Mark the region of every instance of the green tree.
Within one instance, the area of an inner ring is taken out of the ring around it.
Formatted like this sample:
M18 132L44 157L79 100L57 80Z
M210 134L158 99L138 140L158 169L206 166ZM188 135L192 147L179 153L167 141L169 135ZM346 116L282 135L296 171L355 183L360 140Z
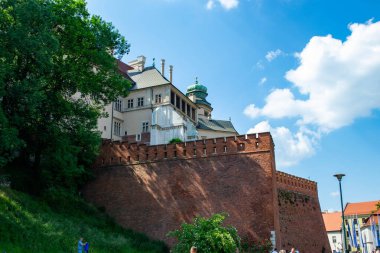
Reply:
M168 236L177 238L178 242L173 248L173 253L179 253L188 252L192 246L196 246L200 253L235 253L237 248L240 248L240 239L235 228L231 226L225 227L223 226L223 222L228 215L224 213L220 214L215 214L211 217L209 219L201 217L196 217L192 224L183 223L180 230L172 231L168 233Z
M184 142L179 138L174 138L170 140L168 144L173 144L180 143Z
M87 12L85 0L0 0L0 144L0 167L5 165L11 176L12 186L22 190L38 193L43 190L61 187L74 191L80 183L84 181L88 174L86 170L96 156L100 142L100 135L96 130L97 118L102 115L102 108L116 99L118 95L127 95L130 83L119 74L115 57L120 58L129 51L129 44L110 23L105 22L98 16L92 16Z

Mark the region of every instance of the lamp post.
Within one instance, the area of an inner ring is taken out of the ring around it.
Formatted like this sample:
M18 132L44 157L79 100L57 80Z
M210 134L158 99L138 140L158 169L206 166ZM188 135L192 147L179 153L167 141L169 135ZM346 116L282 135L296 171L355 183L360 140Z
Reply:
M345 174L335 174L334 177L336 177L338 179L339 183L340 194L341 206L342 220L343 238L343 252L348 252L346 242L346 236L345 221L343 205L342 189L341 185L341 181Z

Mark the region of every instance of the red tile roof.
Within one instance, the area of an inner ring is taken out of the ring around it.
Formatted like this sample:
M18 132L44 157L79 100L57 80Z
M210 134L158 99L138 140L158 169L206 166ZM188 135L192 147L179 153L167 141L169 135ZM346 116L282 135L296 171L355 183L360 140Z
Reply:
M376 201L363 202L353 203L347 203L346 207L345 208L345 215L360 215L369 214L369 215L376 211L377 207L376 206L380 201L380 200L376 200Z
M341 212L332 212L330 213L322 213L323 218L326 230L327 231L340 231L342 222L342 219Z

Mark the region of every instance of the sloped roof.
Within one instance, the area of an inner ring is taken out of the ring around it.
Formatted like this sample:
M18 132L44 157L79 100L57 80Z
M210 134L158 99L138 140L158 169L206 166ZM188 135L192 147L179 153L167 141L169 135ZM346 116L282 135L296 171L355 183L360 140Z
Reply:
M133 81L130 77L127 72L130 70L133 70L133 68L127 64L118 59L117 58L117 62L119 73L125 77L126 78L133 82Z
M365 226L369 226L374 223L375 225L379 225L379 217L377 216L380 216L379 212L376 214L374 214L369 217L364 225ZM372 223L371 221L372 218Z
M376 204L380 202L380 200L376 200L376 201L363 202L351 203L347 203L346 207L345 208L345 215L354 215L371 214L371 213L376 211L377 207L376 208Z
M237 133L231 121L222 120L218 120L210 119L199 118L197 128L199 129L208 130L219 131L228 132Z
M132 88L132 90L140 89L145 88L152 87L164 84L169 84L170 82L164 77L161 74L154 66L150 67L146 67L142 72L130 72L128 73L129 75L135 83L135 84Z
M330 213L322 213L323 218L325 226L325 228L327 232L334 231L340 231L341 229L342 219L341 212L332 212Z

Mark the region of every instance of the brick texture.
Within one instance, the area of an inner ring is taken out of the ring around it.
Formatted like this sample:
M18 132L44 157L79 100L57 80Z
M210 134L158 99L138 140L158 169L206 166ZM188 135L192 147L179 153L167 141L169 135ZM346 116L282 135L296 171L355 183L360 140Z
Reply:
M202 140L177 144L150 146L135 143L121 142L104 142L99 156L94 166L95 179L86 185L83 192L86 199L101 207L121 225L147 234L153 238L164 240L171 246L174 242L165 235L170 231L178 228L182 222L190 222L196 215L209 216L218 212L228 212L230 216L225 222L236 227L241 237L247 237L254 240L269 239L271 231L276 231L276 246L292 244L297 239L296 235L287 233L296 231L291 221L297 221L298 215L296 206L289 205L281 202L285 195L280 190L292 192L297 189L310 199L310 206L306 221L321 217L315 183L305 179L296 178L284 173L276 172L274 160L274 145L269 132L258 135L252 135ZM301 247L302 239L297 242L301 249L314 244L318 247L326 242L327 247L327 237L324 233L323 221L318 219L312 223L318 225L308 231L305 226L297 227L298 231L309 237L322 234L313 241L306 241L305 247ZM308 250L300 252L321 252ZM295 188L289 187L296 182Z

